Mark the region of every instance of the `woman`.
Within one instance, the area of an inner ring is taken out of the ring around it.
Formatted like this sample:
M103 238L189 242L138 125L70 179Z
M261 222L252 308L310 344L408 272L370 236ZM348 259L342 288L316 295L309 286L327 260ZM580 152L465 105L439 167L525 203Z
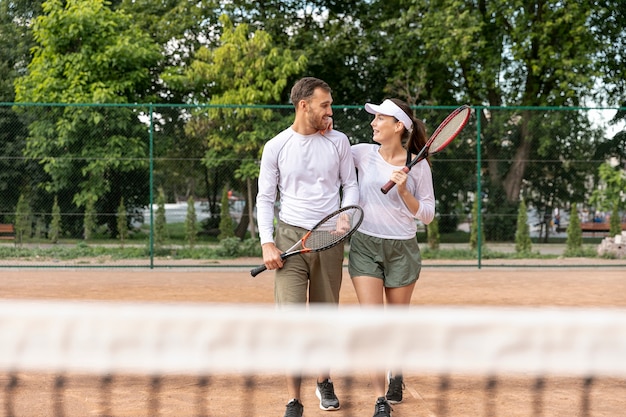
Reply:
M416 218L426 224L434 220L435 204L431 169L427 159L421 161L407 173L401 170L425 145L427 138L423 122L415 118L409 104L397 99L387 99L381 105L365 104L365 111L375 115L372 123L374 144L359 144L352 146L352 152L357 170L360 195L360 204L364 210L363 223L352 238L349 256L349 271L360 304L366 306L408 306L421 268L421 257L416 236ZM403 381L401 372L395 371L388 375L389 387L385 392L386 380L384 373L372 374L372 383L377 397L374 417L389 417L391 413L390 403L402 402ZM379 188L390 179L396 184L386 195Z

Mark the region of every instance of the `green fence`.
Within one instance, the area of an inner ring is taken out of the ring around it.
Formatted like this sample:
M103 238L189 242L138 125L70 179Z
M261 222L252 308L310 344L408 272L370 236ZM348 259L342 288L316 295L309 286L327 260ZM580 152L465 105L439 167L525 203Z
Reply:
M0 223L13 225L16 231L0 236L0 266L162 266L191 265L214 265L201 260L259 254L254 219L255 178L263 144L293 121L293 106L95 105L0 103ZM445 151L431 158L437 202L439 240L429 246L425 226L420 225L419 237L425 258L458 257L481 267L483 260L499 256L496 248L515 247L520 200L527 206L527 224L534 248L508 257L540 256L544 247L565 248L572 207L576 207L584 243L577 255L595 256L595 247L608 232L601 230L612 215L624 216L624 189L615 207L614 185L603 176L602 169L625 170L624 125L608 126L607 121L624 108L547 108L473 106L473 115L464 131ZM353 143L371 142L371 116L360 106L334 106L334 127L346 133ZM430 134L455 106L415 107L416 116L424 120ZM227 211L232 219L232 233L238 240L220 238L220 224ZM586 231L585 223L595 223L598 230ZM222 197L227 196L228 209L222 210ZM195 217L188 209L193 198ZM482 230L473 241L472 230ZM95 257L100 260L91 263L85 259Z

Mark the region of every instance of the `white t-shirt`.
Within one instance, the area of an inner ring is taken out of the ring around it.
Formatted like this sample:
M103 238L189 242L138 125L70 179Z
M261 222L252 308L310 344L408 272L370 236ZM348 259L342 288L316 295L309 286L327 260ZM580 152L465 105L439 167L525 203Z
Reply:
M358 204L358 185L349 141L346 135L333 129L324 134L302 135L289 128L280 133L265 144L262 155L259 178L259 191L257 197L257 217L261 244L273 241L273 230L274 210L277 192L280 196L279 219L288 224L310 229L324 217L342 206Z
M389 179L393 171L400 170L403 166L395 166L388 163L384 160L378 151L380 146L376 144L358 144L351 147L352 152L357 170L360 195L360 204L364 211L364 216L359 232L376 237L388 239L409 239L414 238L417 230L416 218L427 224L433 220L435 212L435 202L431 168L426 160L421 161L408 172L407 188L410 192L420 203L417 213L410 212L397 191L397 187L392 188L387 194L383 194L380 189Z

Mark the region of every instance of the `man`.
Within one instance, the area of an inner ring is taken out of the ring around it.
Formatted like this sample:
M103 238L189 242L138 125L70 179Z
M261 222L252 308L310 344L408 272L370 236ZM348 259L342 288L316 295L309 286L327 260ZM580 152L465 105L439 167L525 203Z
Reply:
M280 257L281 253L299 240L302 235L324 217L342 206L357 204L359 196L356 174L347 135L333 129L327 129L332 123L332 99L331 90L327 83L314 77L305 77L295 83L291 91L291 100L295 108L295 117L292 125L267 142L264 148L261 162L257 203L257 216L264 263L269 270L276 270L274 287L276 304L282 309L314 303L325 303L338 304L342 276L343 244L325 251L295 256L283 261ZM324 410L336 410L340 408L329 373L325 372L318 376L316 394L320 401L320 408ZM287 386L290 399L286 407L285 417L302 417L303 407L300 397L302 375L287 375ZM281 196L276 233L274 238L274 211L277 193Z

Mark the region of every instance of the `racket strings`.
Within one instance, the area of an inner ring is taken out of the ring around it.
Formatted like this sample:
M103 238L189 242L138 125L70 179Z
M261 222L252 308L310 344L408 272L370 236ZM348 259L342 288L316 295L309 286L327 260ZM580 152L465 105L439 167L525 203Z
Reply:
M354 231L361 224L362 211L359 209L349 209L343 211L319 224L313 229L308 237L303 241L302 245L307 248L316 250L333 246L339 243Z
M448 121L437 133L437 136L433 140L430 146L431 152L437 152L438 149L444 145L446 145L448 141L456 136L457 132L463 128L467 122L468 115L471 109L467 108L457 114Z
M341 241L345 233L338 233L334 234L329 231L325 230L316 230L311 233L305 242L303 242L303 246L313 249L317 249L322 248L333 245Z

